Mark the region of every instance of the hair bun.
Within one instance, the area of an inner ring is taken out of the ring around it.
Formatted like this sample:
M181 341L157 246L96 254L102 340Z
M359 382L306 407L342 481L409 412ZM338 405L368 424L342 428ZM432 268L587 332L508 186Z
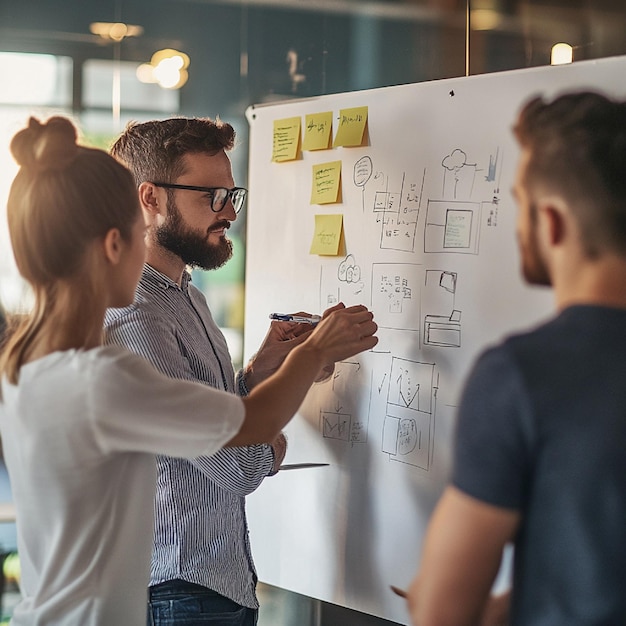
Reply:
M74 158L78 152L76 127L67 119L60 117L53 117L43 124L35 118L31 117L26 128L16 134L12 140L10 148L13 155L18 164L23 167L32 168L42 171L64 169Z

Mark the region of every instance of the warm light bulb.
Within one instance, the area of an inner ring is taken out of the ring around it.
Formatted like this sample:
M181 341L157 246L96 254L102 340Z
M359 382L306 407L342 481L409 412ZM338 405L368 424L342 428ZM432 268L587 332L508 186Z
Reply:
M573 56L573 50L572 46L566 43L557 43L552 47L551 52L551 64L554 65L567 64L572 62Z
M131 25L123 23L95 22L90 24L90 32L101 37L106 40L111 40L116 42L120 42L127 37L137 37L143 35L143 27L136 25Z
M159 84L161 86L168 89L172 89L179 85L181 78L181 70L182 66L180 57L173 57L175 58L164 59L154 68L153 73Z
M177 89L183 86L186 82L188 78L188 74L186 70L190 63L189 57L185 53L170 49L163 49L154 53L151 60L153 79L162 87L168 89Z
M139 81L143 83L155 83L158 81L154 75L154 68L150 63L145 63L138 66L136 71L136 75Z

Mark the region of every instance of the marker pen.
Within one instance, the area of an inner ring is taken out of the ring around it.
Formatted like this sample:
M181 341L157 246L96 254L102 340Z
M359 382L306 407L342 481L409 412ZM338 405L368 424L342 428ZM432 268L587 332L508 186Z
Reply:
M318 324L321 320L321 316L317 315L309 316L304 316L287 314L277 313L271 313L269 316L270 319L277 321L283 321L301 323L306 323L314 325Z

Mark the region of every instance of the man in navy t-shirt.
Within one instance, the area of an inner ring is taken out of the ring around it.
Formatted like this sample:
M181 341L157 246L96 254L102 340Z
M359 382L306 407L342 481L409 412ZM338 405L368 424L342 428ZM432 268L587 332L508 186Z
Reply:
M522 150L513 192L519 207L517 230L524 278L530 283L553 286L557 310L555 318L531 332L512 337L480 356L467 382L459 410L452 479L434 513L426 537L420 570L408 593L412 620L421 626L438 625L610 626L626 625L626 277L626 105L588 92L567 94L547 103L537 97L522 109L514 130ZM509 596L495 600L488 595L500 564L503 548L509 541L515 544L513 587Z

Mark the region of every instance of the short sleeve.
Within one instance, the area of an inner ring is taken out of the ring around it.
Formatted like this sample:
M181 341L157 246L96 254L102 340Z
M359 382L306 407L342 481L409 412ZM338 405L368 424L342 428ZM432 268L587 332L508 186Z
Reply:
M467 381L460 404L456 432L452 483L462 491L473 497L494 505L517 510L521 508L526 497L530 476L530 455L532 432L531 412L520 374L512 356L506 345L486 351L477 361Z
M93 368L93 375L87 383L94 429L102 448L107 451L137 451L186 458L211 455L217 451L238 432L245 418L245 406L238 396L196 382L172 379L162 374L143 358L117 346L108 346L101 350Z

